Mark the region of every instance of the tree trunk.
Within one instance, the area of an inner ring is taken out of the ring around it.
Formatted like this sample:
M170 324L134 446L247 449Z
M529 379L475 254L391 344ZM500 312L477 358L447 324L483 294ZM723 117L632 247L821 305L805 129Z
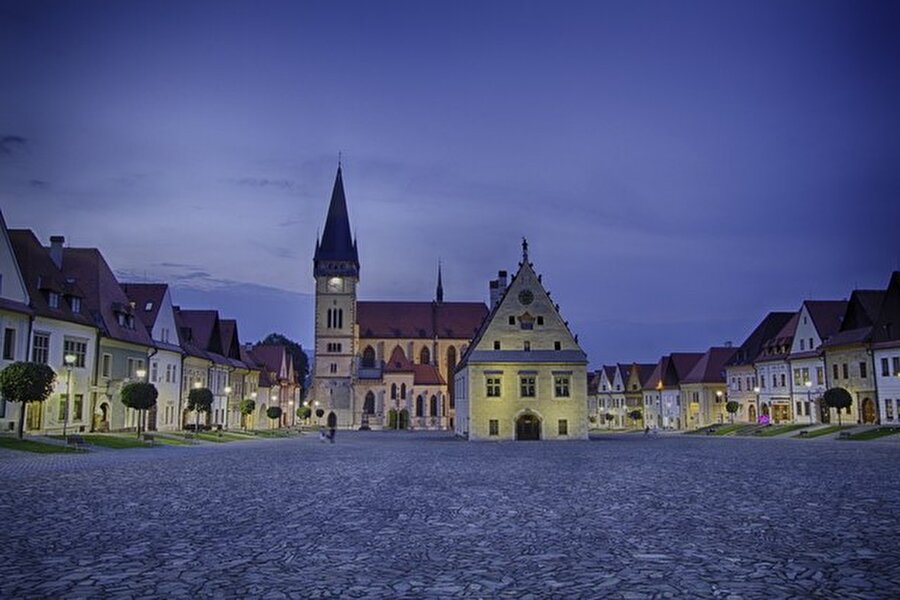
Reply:
M23 439L24 426L25 414L27 403L25 402L21 402L21 408L18 423L18 431L17 433L19 441Z
M841 414L841 410L839 407L837 410L837 414L839 422L839 427L843 426L842 425Z
M195 409L195 429L194 434L197 435L199 434L199 409Z

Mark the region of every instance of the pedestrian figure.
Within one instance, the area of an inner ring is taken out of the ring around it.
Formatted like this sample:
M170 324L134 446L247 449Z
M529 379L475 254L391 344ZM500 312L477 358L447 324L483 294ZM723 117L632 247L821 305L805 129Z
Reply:
M645 436L649 434L650 431L650 427L648 426L646 426L644 432Z
M329 439L331 443L334 443L335 441L336 428L331 426L329 434Z
M319 431L319 436L320 442L324 443L326 440L326 433L325 428L320 426Z

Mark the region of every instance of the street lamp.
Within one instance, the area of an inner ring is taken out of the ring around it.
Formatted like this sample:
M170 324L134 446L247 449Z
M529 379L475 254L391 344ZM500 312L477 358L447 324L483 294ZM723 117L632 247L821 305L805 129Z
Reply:
M64 357L64 361L67 372L67 391L64 403L64 412L63 435L65 437L67 433L67 425L69 409L69 403L71 396L71 385L72 369L77 358L74 354L66 354Z
M724 394L722 390L717 390L715 393L716 397L716 401L719 405L718 410L718 414L719 422L721 423L725 420L721 411L725 408L721 405L722 399Z
M227 430L228 423L228 417L230 406L230 396L233 389L230 385L225 385L224 390L226 397L226 401L224 409L224 425Z
M813 415L812 411L811 413L809 408L812 408L811 397L811 390L812 382L808 379L804 381L804 386L806 387L807 399L807 411L810 423L812 423Z
M760 401L759 396L760 392L760 388L761 387L757 386L752 389L756 395L756 419L758 424L760 417Z

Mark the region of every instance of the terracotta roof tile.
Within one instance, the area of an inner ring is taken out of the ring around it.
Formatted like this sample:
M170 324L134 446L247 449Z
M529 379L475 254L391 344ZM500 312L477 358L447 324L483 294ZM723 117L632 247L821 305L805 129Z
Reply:
M360 301L357 305L357 316L360 338L422 338L461 339L472 340L488 312L487 306L483 303L471 302L452 302L448 303L418 302Z

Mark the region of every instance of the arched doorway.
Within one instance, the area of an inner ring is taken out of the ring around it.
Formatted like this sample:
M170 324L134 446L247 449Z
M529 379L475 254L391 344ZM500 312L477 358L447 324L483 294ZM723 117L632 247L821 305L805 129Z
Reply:
M869 398L864 398L861 404L862 412L862 420L863 424L872 424L876 423L876 411L874 402Z
M535 414L527 413L520 416L516 421L516 441L527 441L540 440L541 432L541 425L540 420Z
M757 419L757 413L756 408L755 406L751 404L748 408L748 421L752 423L755 423Z
M36 431L41 429L43 413L43 402L29 402L25 404L26 416L26 429L30 431Z
M329 412L327 419L327 426L330 428L336 428L337 424L337 418L335 413L333 412Z
M375 396L373 392L369 391L366 395L364 402L363 409L363 413L366 415L373 415L375 412Z

